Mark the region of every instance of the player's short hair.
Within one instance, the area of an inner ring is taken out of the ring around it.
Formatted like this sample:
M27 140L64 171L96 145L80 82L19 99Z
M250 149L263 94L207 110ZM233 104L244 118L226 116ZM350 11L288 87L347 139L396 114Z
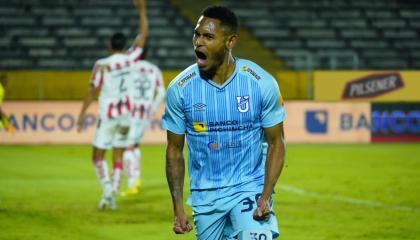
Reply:
M127 40L124 34L120 32L117 32L112 35L110 40L111 48L114 50L123 50L125 48Z
M227 8L223 6L209 6L203 10L201 14L205 17L212 18L220 20L222 25L226 26L230 29L232 33L236 33L237 32L238 24L238 19L234 12Z

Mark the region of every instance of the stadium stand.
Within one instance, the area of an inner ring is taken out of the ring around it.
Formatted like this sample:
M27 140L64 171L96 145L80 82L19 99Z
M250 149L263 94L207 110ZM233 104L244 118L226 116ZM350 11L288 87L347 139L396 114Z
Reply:
M420 67L420 43L417 39L420 35L420 5L417 1L385 0L381 1L347 0L267 0L263 1L245 0L232 0L228 1L217 1L234 9L244 26L289 69L303 70L310 69L415 69ZM94 60L107 55L106 44L110 35L117 30L126 34L132 39L138 25L135 13L132 8L131 1L108 0L0 0L0 70L36 69L57 70L90 69ZM193 62L194 53L191 48L192 20L187 20L176 5L174 0L148 0L148 9L150 32L148 43L150 47L149 59L166 70L182 69Z
M419 36L420 14L420 3L416 1L400 1L394 0L370 1L324 0L320 1L310 0L268 0L264 1L242 0L224 1L235 11L247 27L268 47L274 51L275 55L284 61L286 66L293 69L394 69L414 69L419 67L419 51L414 51L420 48Z
M0 69L5 70L33 69L44 70L89 70L96 59L107 56L106 44L109 38L115 31L120 31L126 34L130 39L134 39L138 24L138 20L131 1L107 0L19 0L0 0L0 59ZM178 69L191 64L194 60L194 53L191 47L191 39L192 25L173 8L167 0L148 1L148 10L150 31L148 42L150 46L149 59L164 69Z

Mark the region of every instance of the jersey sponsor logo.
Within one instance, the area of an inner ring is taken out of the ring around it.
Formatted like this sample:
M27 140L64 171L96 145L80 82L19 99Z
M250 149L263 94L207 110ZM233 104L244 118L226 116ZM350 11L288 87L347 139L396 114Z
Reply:
M185 83L193 77L196 76L196 72L193 72L189 74L183 78L179 81L178 81L177 85L180 87L183 87Z
M206 123L204 122L193 122L193 126L195 131L197 132L201 132L203 133L207 132L206 127Z
M213 150L215 150L219 147L218 146L217 142L211 141L208 143L208 147Z
M260 80L261 78L257 73L247 66L243 66L242 70L245 74L247 72L252 75L255 79Z
M248 112L249 108L249 96L238 96L236 97L237 103L237 107L239 112L243 113Z
M194 111L205 111L206 109L206 104L202 103L197 103L193 105Z
M224 142L220 143L213 141L211 141L207 144L209 149L216 150L223 148L238 148L242 146L240 142Z
M210 127L228 126L232 126L239 125L239 121L237 120L229 120L225 121L221 121L209 122L208 125Z
M325 110L320 110L316 111L307 111L305 121L306 119L306 128L309 133L319 134L323 134L327 133L328 117L328 112Z
M196 132L206 133L211 132L218 132L237 131L248 130L252 129L253 124L242 124L237 120L226 120L228 121L224 121L208 122L209 123L201 122L193 122L193 127Z
M373 74L357 80L351 81L347 83L343 92L342 97L344 99L353 99L370 97L374 97L385 94L389 92L394 91L404 86L404 83L399 73L387 73L385 74Z

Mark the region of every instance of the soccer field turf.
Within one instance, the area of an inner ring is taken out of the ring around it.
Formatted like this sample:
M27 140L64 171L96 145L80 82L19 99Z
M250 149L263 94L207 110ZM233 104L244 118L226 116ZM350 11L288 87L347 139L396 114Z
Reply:
M287 147L286 165L276 187L275 208L281 232L281 239L311 240L316 239L420 239L420 146L416 144L338 145L291 145ZM118 210L114 212L100 212L95 208L102 193L90 160L90 146L0 146L0 239L43 239L50 240L73 239L77 240L146 239L164 240L169 239L196 239L193 232L186 235L176 235L172 233L172 213L170 197L166 182L164 166L164 146L143 146L142 151L142 189L138 196L118 199ZM192 209L186 208L190 215Z

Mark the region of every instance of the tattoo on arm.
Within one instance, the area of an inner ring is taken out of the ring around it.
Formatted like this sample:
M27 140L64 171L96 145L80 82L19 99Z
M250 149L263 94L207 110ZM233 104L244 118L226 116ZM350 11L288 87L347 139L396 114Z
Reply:
M169 186L173 204L174 210L178 208L182 208L183 204L183 190L185 170L183 152L184 138L180 139L172 139L168 134L168 145L166 151L166 171L167 181Z

